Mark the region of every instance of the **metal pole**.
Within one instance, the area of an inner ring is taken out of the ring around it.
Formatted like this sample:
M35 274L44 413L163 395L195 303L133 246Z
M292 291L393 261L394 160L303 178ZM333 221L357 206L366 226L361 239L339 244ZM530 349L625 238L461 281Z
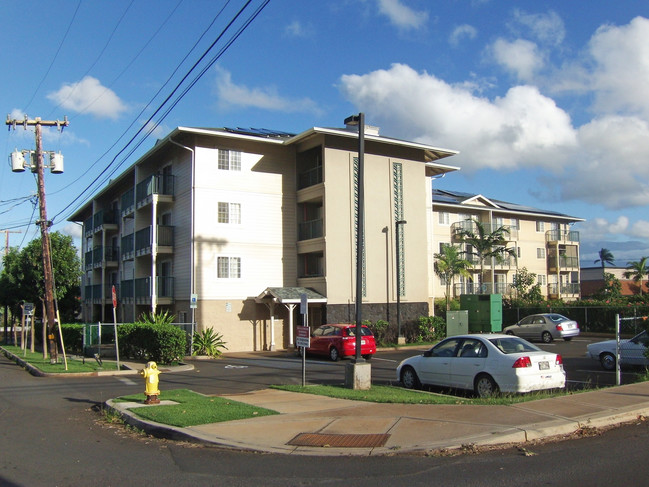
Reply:
M620 356L620 317L617 313L615 317L616 329L616 384L618 387L621 383L621 379Z
M408 223L404 220L400 220L396 222L395 234L396 234L395 250L396 258L396 293L397 317L398 337L399 339L403 337L401 327L401 313L400 306L401 284L401 238L400 229L401 225Z
M358 116L358 173L357 184L358 204L357 208L356 247L356 338L356 348L355 361L358 362L362 361L361 355L362 305L363 283L363 275L362 270L364 246L364 236L363 232L364 226L364 143L365 118L362 112Z

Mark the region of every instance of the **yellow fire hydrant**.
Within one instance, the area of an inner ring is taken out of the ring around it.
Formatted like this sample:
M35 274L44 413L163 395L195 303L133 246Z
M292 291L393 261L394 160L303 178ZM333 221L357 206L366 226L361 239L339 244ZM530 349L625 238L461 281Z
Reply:
M143 402L146 404L159 404L160 402L159 398L160 392L158 388L160 371L157 368L157 364L152 361L147 363L145 368L140 371L140 375L144 376L146 384L145 387L146 400Z

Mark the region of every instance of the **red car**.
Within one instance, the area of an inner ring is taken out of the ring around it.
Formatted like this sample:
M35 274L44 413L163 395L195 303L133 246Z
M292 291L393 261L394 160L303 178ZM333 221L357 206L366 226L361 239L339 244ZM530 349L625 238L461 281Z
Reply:
M306 353L328 356L332 361L336 361L342 357L356 356L356 324L326 324L315 329L311 334L310 343L310 347L306 349ZM367 360L371 359L372 355L376 353L376 348L375 339L371 331L365 326L361 326L361 356Z

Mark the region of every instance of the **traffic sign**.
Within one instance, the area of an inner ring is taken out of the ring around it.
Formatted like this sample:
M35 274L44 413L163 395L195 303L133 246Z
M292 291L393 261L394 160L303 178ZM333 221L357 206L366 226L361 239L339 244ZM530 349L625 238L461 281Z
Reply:
M191 294L190 301L190 308L197 308L197 294Z
M301 347L308 348L310 345L310 330L308 326L296 326L296 346Z
M23 311L26 316L30 316L33 315L34 310L34 306L33 303L24 303L23 306Z

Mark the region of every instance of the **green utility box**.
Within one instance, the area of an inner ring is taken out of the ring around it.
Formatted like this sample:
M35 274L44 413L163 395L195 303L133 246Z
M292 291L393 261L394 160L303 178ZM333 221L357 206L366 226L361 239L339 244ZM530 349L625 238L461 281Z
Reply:
M446 337L460 335L469 333L468 310L460 310L458 311L447 311L446 320L446 324L447 328Z
M472 333L477 333L486 332L484 333L498 332L502 330L502 294L465 295L465 294L460 296L460 306L462 310L468 310L468 315L469 331Z

